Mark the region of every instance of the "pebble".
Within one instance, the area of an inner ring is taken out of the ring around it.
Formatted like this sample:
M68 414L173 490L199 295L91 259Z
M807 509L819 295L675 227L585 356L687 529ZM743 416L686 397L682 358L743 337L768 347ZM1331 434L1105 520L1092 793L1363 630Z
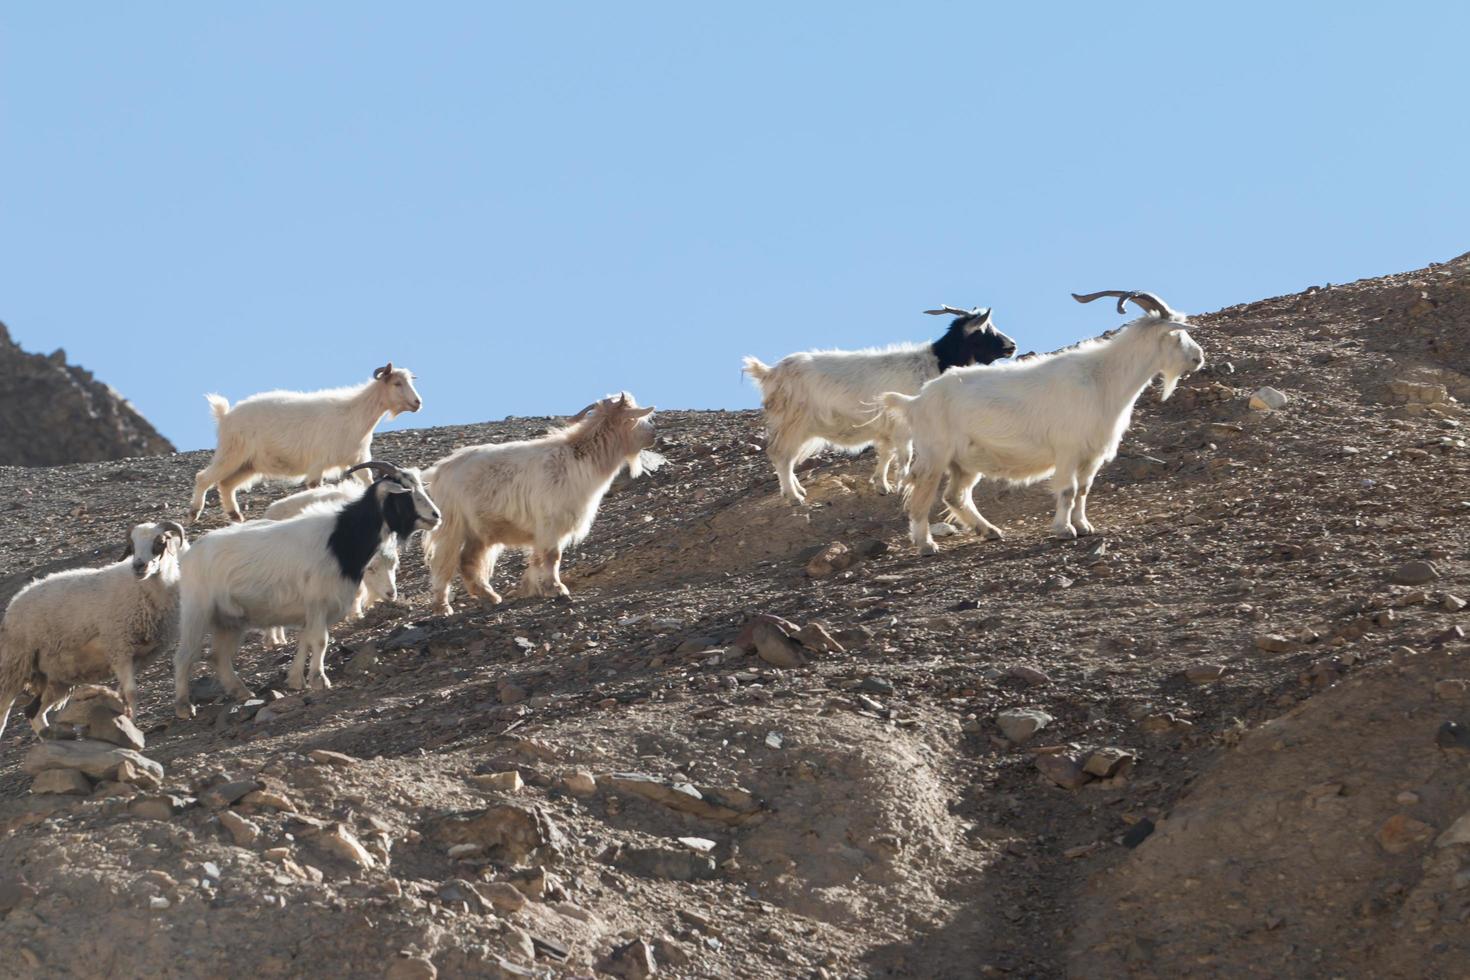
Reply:
M1458 612L1466 608L1467 602L1464 598L1451 594L1446 594L1443 599L1441 605L1443 610L1449 612Z
M1436 745L1443 750L1458 754L1470 753L1470 734L1464 727L1453 721L1445 721L1438 729L1436 735Z
M515 912L522 908L527 902L526 896L512 884L505 882L489 882L478 884L477 889L480 896L496 910L502 912Z
M1035 766L1048 780L1065 789L1074 790L1079 788L1090 780L1090 776L1083 769L1076 759L1067 754L1057 753L1036 756Z
M236 844L240 846L250 846L254 844L260 835L260 827L252 821L230 810L224 810L219 815L219 822L231 836Z
M590 796L595 794L597 790L597 783L593 774L584 770L574 770L561 775L560 784L565 791L577 796Z
M498 773L471 775L468 781L481 788L490 789L511 793L517 793L521 791L524 785L521 775L517 769Z
M1275 411L1284 408L1289 400L1287 395L1271 386L1263 386L1252 395L1249 401L1249 408L1258 411Z
M1396 584L1411 585L1421 585L1440 579L1440 573L1437 567L1429 561L1415 560L1400 565L1390 574L1390 581Z
M385 980L436 980L439 972L430 959L422 956L407 956L398 959L391 963L385 974Z
M1426 843L1433 834L1433 828L1427 824L1404 814L1395 814L1383 823L1374 836L1383 850L1391 854L1400 854L1419 844Z
M1470 844L1470 812L1456 819L1450 826L1436 841L1436 846L1441 848L1459 844Z
M1295 645L1290 639L1279 634L1261 634L1254 639L1254 646L1258 651L1275 653L1288 652L1294 649Z
M1186 678L1190 681L1197 684L1207 684L1221 679L1226 672L1226 667L1218 664L1195 664L1185 669L1184 673Z
M658 972L652 946L647 942L640 938L615 950L610 957L607 966L607 971L626 980L645 980Z
M1046 727L1054 720L1052 716L1042 711L1034 709L1009 709L999 713L996 717L996 723L1008 740L1014 743L1022 743L1037 732Z
M767 663L780 668L795 668L805 665L808 659L796 643L779 626L767 621L761 621L756 624L752 634L758 656Z
M1136 761L1136 755L1126 750L1115 747L1104 747L1091 752L1083 766L1085 772L1095 777L1105 779L1126 774Z
M340 767L348 767L357 764L360 760L352 756L342 753L325 749L312 749L307 756L315 763Z
M957 528L946 522L937 522L930 525L930 534L936 538L941 538L955 535L959 533Z
M1040 686L1050 683L1051 679L1046 673L1038 669L1024 665L1015 665L1006 670L1004 676L1021 680L1030 686Z
M375 860L350 831L336 823L327 831L316 836L313 840L332 854L365 869L371 869L376 865Z
M92 781L82 772L71 769L49 769L36 774L31 786L31 793L38 795L48 794L57 795L90 795L93 787Z

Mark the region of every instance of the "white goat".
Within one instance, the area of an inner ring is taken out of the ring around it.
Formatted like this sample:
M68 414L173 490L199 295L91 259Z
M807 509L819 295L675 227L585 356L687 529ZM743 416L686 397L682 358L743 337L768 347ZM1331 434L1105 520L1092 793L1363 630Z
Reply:
M441 516L417 477L382 461L370 461L347 470L372 469L380 477L357 499L337 507L315 507L288 521L254 521L214 531L201 537L183 558L180 603L179 647L175 655L176 713L184 719L194 714L189 699L189 671L201 655L205 636L212 633L215 672L228 695L242 700L251 694L233 670L233 659L245 630L297 625L302 628L287 684L298 690L307 684L307 661L310 656L310 685L318 689L330 687L323 668L329 629L351 610L367 565L392 539L437 526Z
M956 316L944 336L932 343L898 345L883 349L814 351L790 354L771 368L752 356L744 359L744 370L760 388L767 430L767 453L776 471L782 494L796 503L804 503L806 493L795 477L795 466L827 444L856 452L870 444L876 445L877 466L871 482L883 494L890 492L889 471L896 460L901 474L908 460L908 437L877 409L876 398L887 390L913 394L927 381L955 367L988 363L1015 353L1015 342L992 325L990 309L965 310L944 306L927 314Z
M277 391L250 396L230 408L227 400L216 394L206 395L219 429L218 445L209 464L198 473L190 511L193 521L201 516L209 489L217 484L225 513L231 521L243 521L235 492L263 477L304 479L309 487L317 487L324 477L371 458L372 433L382 416L418 411L422 404L410 372L389 363L373 372L373 380L358 386L306 393Z
M502 600L491 585L495 562L506 545L524 550L528 561L522 584L523 595L569 594L559 575L563 550L586 537L609 485L625 464L636 478L641 472L640 452L653 445L655 434L649 417L654 407L639 408L627 392L591 404L571 419L568 427L538 439L461 448L423 472L443 510L443 523L425 537L424 550L430 568L435 612L450 614L450 589L457 570L468 593L497 604Z
M1098 469L1115 456L1137 398L1156 375L1163 375L1162 400L1169 398L1180 378L1203 367L1204 353L1184 329L1186 318L1149 293L1108 291L1074 296L1079 302L1117 296L1119 313L1129 300L1146 312L1108 338L1084 342L1076 347L1011 364L957 369L926 384L916 396L887 392L881 399L885 409L911 428L915 457L906 493L912 540L922 554L936 553L928 518L941 478L949 477L943 499L949 514L976 531L997 539L1004 535L976 509L970 492L982 474L1023 485L1050 476L1057 501L1052 533L1069 539L1094 531L1086 515L1087 497Z
M135 668L172 643L177 633L181 554L189 550L184 529L175 522L140 524L129 533L128 549L121 560L101 568L64 570L29 584L12 598L0 627L0 734L14 701L24 690L40 695L39 708L30 722L38 734L47 727L49 711L68 697L74 685L116 677L130 717L137 711Z

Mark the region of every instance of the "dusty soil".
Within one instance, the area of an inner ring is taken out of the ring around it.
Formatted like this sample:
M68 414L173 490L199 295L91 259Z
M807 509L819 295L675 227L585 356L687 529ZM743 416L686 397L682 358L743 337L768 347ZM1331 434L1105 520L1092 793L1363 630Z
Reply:
M1119 460L1104 470L1090 507L1099 537L1052 543L1046 492L980 486L978 504L1009 538L942 537L937 558L914 556L895 499L872 495L869 457L816 459L803 476L814 506L799 511L779 500L753 413L659 413L665 467L610 494L589 540L568 559L572 605L525 598L430 619L420 555L405 557L400 599L335 632L330 692L280 699L289 650L246 645L241 672L266 705L205 704L194 722L172 721L166 662L141 675L147 754L166 766L163 813L114 784L89 797L30 796L18 763L34 736L15 720L0 746L0 942L10 976L586 975L596 970L688 976L1457 976L1470 942L1470 824L1442 837L1470 809L1469 748L1444 722L1470 725L1467 619L1452 597L1470 595L1470 483L1460 401L1470 395L1470 260L1238 306L1196 318L1210 366L1163 406L1146 394ZM1 601L35 572L113 558L132 522L182 515L203 453L34 470L0 469ZM758 613L826 626L843 647L781 668L734 644ZM424 465L459 444L539 433L544 419L384 435L379 456ZM1109 778L1085 778L1067 764L1108 746L1134 757ZM1037 708L1052 721L1019 745L1003 737L996 715ZM807 560L834 541L866 557L832 575L808 576ZM1411 560L1433 563L1433 581L1394 585L1394 571ZM1247 407L1262 384L1291 398L1277 413ZM264 790L228 806L212 790L236 779ZM524 786L496 789L473 777L514 771ZM251 821L259 836L244 844L220 817ZM256 514L280 487L249 495ZM498 574L508 589L520 570L513 559Z

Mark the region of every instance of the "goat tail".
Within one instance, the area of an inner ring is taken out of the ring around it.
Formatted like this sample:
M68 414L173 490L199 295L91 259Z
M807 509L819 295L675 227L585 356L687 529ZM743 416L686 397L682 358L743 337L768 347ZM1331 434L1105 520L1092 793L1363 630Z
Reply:
M753 356L745 356L743 360L742 373L747 374L757 385L761 387L773 369Z
M916 400L917 396L912 396L897 392L886 392L879 396L877 401L882 407L882 412L890 419L892 423L907 430L909 426L909 406Z
M228 401L221 395L212 393L204 395L209 405L217 426L221 423L230 409Z

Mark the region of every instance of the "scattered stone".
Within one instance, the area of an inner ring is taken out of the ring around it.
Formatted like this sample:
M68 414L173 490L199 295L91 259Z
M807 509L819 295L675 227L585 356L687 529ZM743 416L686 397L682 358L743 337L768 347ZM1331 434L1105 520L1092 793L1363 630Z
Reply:
M209 787L200 792L199 797L202 804L212 809L223 809L243 799L246 795L264 789L263 784L257 780L246 779L244 780L229 780Z
M1397 567L1390 575L1390 581L1396 584L1409 585L1422 585L1440 579L1440 573L1437 567L1430 561L1416 560L1407 562Z
M946 522L937 522L930 525L930 534L936 538L942 538L952 536L959 533L958 529Z
M31 786L31 793L37 795L49 794L60 795L90 795L93 788L92 781L82 772L72 769L49 769L36 774Z
M1283 392L1269 386L1264 386L1257 390L1251 397L1249 401L1249 407L1254 410L1261 411L1275 411L1284 408L1289 399Z
M1467 602L1464 598L1451 594L1446 594L1441 603L1442 609L1447 612L1458 612L1466 608Z
M498 688L498 698L502 705L513 705L526 700L529 696L527 689L520 685L507 681Z
M1443 679L1436 682L1434 686L1434 694L1437 699L1459 702L1465 701L1470 694L1470 681L1463 679Z
M471 775L468 780L477 787L511 793L517 793L521 791L524 785L521 775L517 769L498 773Z
M498 912L507 913L518 911L526 904L527 898L518 888L508 882L490 882L477 885L478 892L485 901Z
M1436 847L1441 848L1461 844L1470 844L1470 812L1458 818L1436 841Z
M791 637L809 650L817 652L845 652L843 647L828 631L823 624L816 622L811 622L802 627Z
M308 755L312 762L319 764L340 767L349 767L357 764L360 760L347 754L325 749L311 749Z
M35 775L45 770L59 768L79 770L96 779L127 781L119 778L119 766L129 762L136 772L144 773L153 780L161 781L163 777L163 766L133 750L98 741L80 740L75 741L44 741L30 748L22 760L21 769L28 774Z
M1066 753L1038 755L1035 761L1035 766L1048 780L1065 789L1074 790L1079 788L1092 778L1086 773L1076 759Z
M1396 795L1395 800L1399 805L1408 806L1416 805L1422 800L1418 794L1411 791L1401 791Z
M655 846L623 848L619 851L615 862L618 867L630 873L645 877L679 881L693 881L713 878L716 874L716 865L713 858L686 850Z
M511 804L504 804L483 809L460 812L433 819L427 833L439 843L447 845L474 845L495 860L510 864L521 864L539 851L552 855L560 853L564 846L561 831L541 807L528 807Z
M1278 653L1290 652L1295 649L1296 644L1291 640L1279 634L1263 634L1257 636L1254 641L1255 648L1263 652Z
M593 774L583 770L575 770L562 774L560 781L561 788L572 795L584 797L594 795L597 790L597 783Z
M402 956L391 963L385 974L385 980L436 980L439 972L430 959L423 956Z
M996 723L1008 740L1014 743L1022 743L1055 720L1048 713L1034 709L1009 709L999 713L996 717Z
M1184 675L1190 682L1198 684L1207 684L1221 679L1228 669L1224 666L1217 664L1196 664L1185 668Z
M1120 843L1130 849L1137 847L1155 831L1155 823L1146 816L1132 825L1120 838Z
M161 820L168 820L184 812L193 801L185 797L165 794L141 797L132 801L128 807L128 813L144 819Z
M780 668L794 668L803 666L809 661L799 646L778 626L773 623L763 621L756 624L752 635L758 656L767 663Z
M260 836L260 827L252 821L230 810L224 810L219 815L220 824L229 833L236 844L243 847L252 846Z
M685 846L696 853L703 854L707 854L714 850L717 845L715 841L698 837L679 837L678 841Z
M759 805L745 790L700 788L686 782L667 782L648 775L632 773L614 773L603 777L601 782L619 792L641 797L678 811L734 825L742 824L760 811Z
M295 811L296 807L292 801L284 795L268 789L259 789L247 794L239 800L240 803L256 807L273 809L288 812Z
M605 971L626 980L645 980L658 972L652 946L641 938L614 950L606 964Z
M1448 390L1444 384L1430 384L1401 381L1392 381L1385 386L1386 392L1385 401L1392 404L1415 404L1424 405L1441 404L1448 400Z
M1438 729L1436 735L1436 744L1440 749L1457 754L1465 754L1470 753L1470 732L1454 721L1445 721Z
M1168 712L1145 715L1139 723L1142 730L1149 733L1186 732L1194 728L1193 723Z
M851 567L857 559L850 549L840 541L834 541L824 548L805 565L806 574L813 578L827 577Z
M1006 670L1004 676L1021 680L1028 685L1033 687L1040 686L1050 683L1051 679L1047 674L1040 670L1026 665L1014 665Z
M110 688L95 684L85 684L74 688L65 706L58 712L52 716L52 723L85 726L90 720L94 709L101 708L115 716L126 714L126 704L122 698Z
M1381 847L1390 854L1402 853L1410 848L1427 842L1433 834L1433 828L1429 825L1404 814L1396 814L1387 819L1374 836Z
M376 861L351 832L340 824L334 824L326 831L313 837L314 842L333 855L365 869L375 868Z
M894 685L885 678L870 676L865 678L858 686L858 690L888 696L893 694L895 690Z
M1104 747L1093 751L1087 758L1083 766L1084 772L1101 779L1105 779L1127 774L1136 761L1136 755L1118 747Z

